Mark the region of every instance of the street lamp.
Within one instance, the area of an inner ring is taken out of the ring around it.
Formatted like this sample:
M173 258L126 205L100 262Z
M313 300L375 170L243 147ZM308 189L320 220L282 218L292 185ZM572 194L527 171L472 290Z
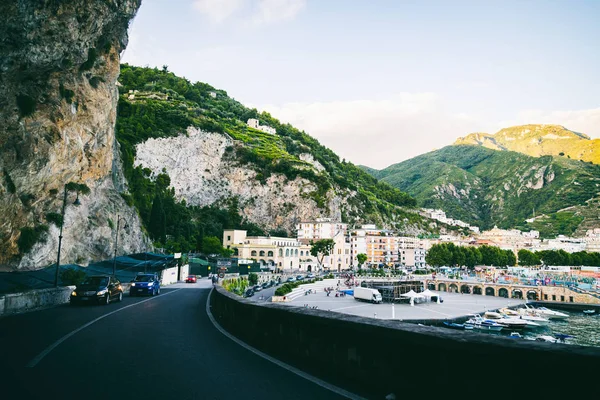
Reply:
M113 272L112 276L115 277L116 271L116 259L118 244L118 237L119 233L120 221L123 220L124 222L124 226L122 227L126 228L127 226L127 221L119 215L118 214L117 229L116 227L115 242L114 250L113 265Z
M59 237L57 259L56 265L54 286L58 288L58 283L60 264L60 259L62 240L63 236L62 234L63 230L64 220L67 198L69 191L77 191L77 196L75 200L72 204L78 206L81 204L79 200L79 193L89 194L90 190L85 184L79 184L71 182L65 184L64 189L63 202L61 214L60 225Z

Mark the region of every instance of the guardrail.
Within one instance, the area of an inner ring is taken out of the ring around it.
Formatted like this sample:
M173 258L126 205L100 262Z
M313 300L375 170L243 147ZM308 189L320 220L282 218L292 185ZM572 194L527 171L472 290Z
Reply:
M71 293L75 288L75 286L67 286L58 288L40 289L8 294L0 296L0 316L9 315L19 313L50 306L68 303Z

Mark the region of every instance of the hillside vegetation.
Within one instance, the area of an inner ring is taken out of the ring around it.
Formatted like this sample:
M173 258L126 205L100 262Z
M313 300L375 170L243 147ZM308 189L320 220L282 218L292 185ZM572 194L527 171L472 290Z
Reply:
M443 209L450 216L480 226L485 229L498 225L504 229L517 226L527 229L526 219L543 214L549 215L545 220L539 219L530 227L540 229L543 235L550 236L558 233L569 234L575 231L583 220L580 212L565 212L552 216L551 214L568 207L579 205L587 208L587 201L597 196L600 182L600 167L590 163L551 156L533 157L510 151L497 151L480 146L457 145L446 147L391 166L375 173L381 180L414 196L422 207Z
M342 194L347 200L343 205L342 218L345 222L372 222L395 227L409 226L427 228L427 223L412 209L416 204L415 199L398 189L377 180L353 164L344 161L309 135L288 124L282 123L267 113L248 108L228 96L226 92L200 82L192 83L169 72L165 66L162 70L121 65L120 94L117 123L117 138L120 144L124 170L129 186L129 192L123 196L137 208L152 238L169 249L185 251L191 249L201 250L202 237L206 235L220 236L223 228L250 228L250 234L266 233L261 226L249 224L240 217L236 198L206 207L192 207L176 199L167 173L153 177L150 170L134 166L136 145L152 138L172 137L184 134L189 126L233 137L235 145L227 149L228 162L246 165L256 171L256 179L264 183L271 174L279 174L291 181L299 177L314 183L317 189L307 194L320 209L326 207L326 198L332 193ZM245 122L250 118L258 118L261 124L270 126L278 130L276 135L249 128ZM302 160L301 155L311 155L314 163ZM323 168L315 168L315 162Z
M536 157L547 155L557 156L596 163L600 163L600 139L591 139L587 135L569 130L559 125L522 125L503 129L493 135L482 133L474 133L457 139L454 145L474 145L481 146L496 150L513 151Z

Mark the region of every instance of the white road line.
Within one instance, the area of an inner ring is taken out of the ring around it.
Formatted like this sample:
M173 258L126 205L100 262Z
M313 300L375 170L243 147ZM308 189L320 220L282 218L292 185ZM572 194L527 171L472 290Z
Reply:
M29 362L26 366L28 368L32 368L36 366L42 359L63 342L69 338L82 330L98 321L118 312L122 311L126 309L146 302L152 300L161 298L182 289L177 289L172 291L165 293L157 297L152 297L142 301L126 306L103 315L87 323L73 331L64 336L55 342L44 350Z
M341 396L354 400L366 400L365 398L361 397L336 386L328 383L296 368L272 357L258 350L235 337L223 329L214 318L210 310L210 298L214 289L211 289L211 292L209 293L206 305L206 311L209 318L217 330L218 330L225 336L244 348L284 369L297 375L309 381Z

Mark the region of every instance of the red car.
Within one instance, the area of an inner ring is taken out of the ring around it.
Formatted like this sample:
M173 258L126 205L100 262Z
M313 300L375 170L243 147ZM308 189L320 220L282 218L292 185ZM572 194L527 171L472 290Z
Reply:
M190 275L186 278L185 282L188 283L195 283L197 282L197 278L196 275Z

